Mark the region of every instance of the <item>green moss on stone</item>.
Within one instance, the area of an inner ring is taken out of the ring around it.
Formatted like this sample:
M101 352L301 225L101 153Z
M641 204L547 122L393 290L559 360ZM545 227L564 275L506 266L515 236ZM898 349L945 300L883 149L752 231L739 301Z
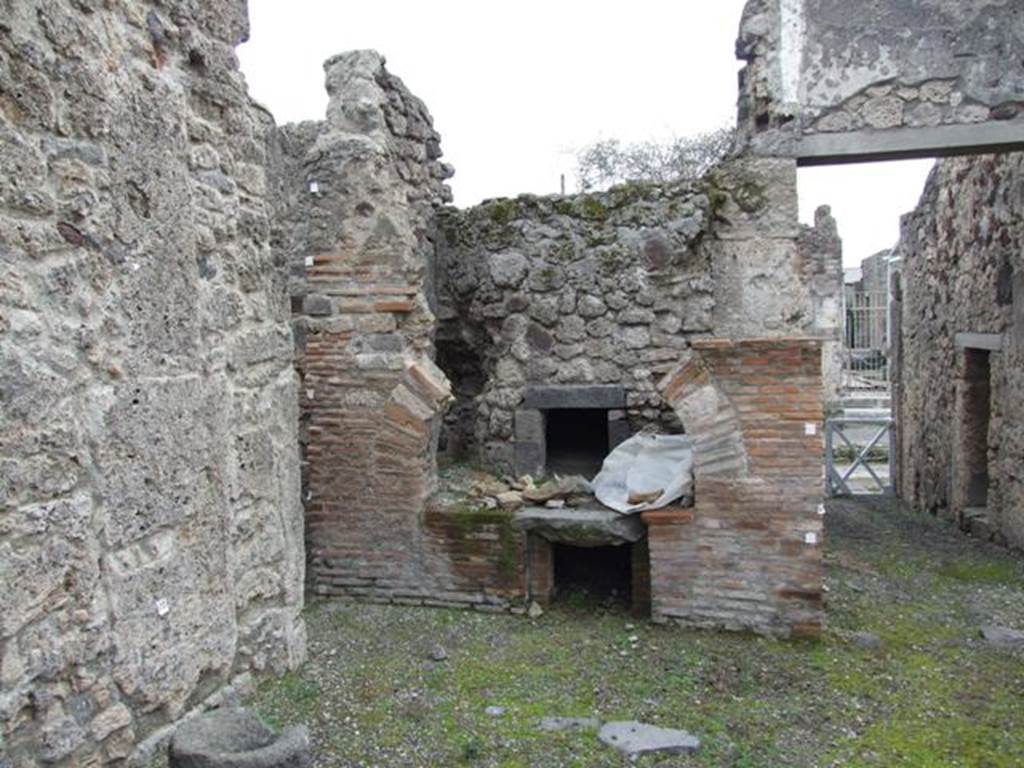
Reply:
M492 221L497 224L504 225L509 223L516 218L517 210L517 206L514 200L501 199L494 201L491 205L490 216Z
M644 199L651 188L651 185L636 181L627 181L612 188L607 192L613 200L615 207L620 207L632 204Z
M563 198L561 199L556 199L553 204L555 212L562 215L572 215L574 209L571 201Z
M506 519L501 525L498 532L499 538L499 551L496 561L498 571L502 578L508 580L513 578L517 573L520 559L518 546L519 534L511 528L510 520Z
M581 202L581 209L583 217L591 220L600 221L606 220L609 214L608 209L605 204L595 197L591 196L586 196Z
M748 181L741 184L733 193L733 197L740 209L747 213L754 213L764 208L767 203L767 193L763 186L752 181Z
M729 196L722 188L716 174L711 174L708 178L706 188L706 194L709 201L708 214L709 220L712 221L724 219L723 212L729 200Z

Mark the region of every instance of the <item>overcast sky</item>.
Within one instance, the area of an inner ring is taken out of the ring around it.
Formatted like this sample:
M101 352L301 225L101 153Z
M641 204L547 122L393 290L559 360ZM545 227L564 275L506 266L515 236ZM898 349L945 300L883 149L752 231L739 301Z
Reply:
M252 95L272 110L279 124L323 117L326 107L322 62L332 54L356 48L374 48L386 56L389 70L425 101L442 136L443 158L457 169L451 183L457 206L469 206L489 197L558 192L560 174L566 173L571 191L575 150L599 138L632 141L690 135L734 123L739 64L734 57L734 44L744 0L698 0L609 2L568 0L522 0L512 3L454 0L433 3L420 0L379 0L363 3L342 3L335 0L250 0L251 38L238 52ZM801 219L810 223L817 205L830 204L839 223L847 266L895 242L900 214L915 207L930 161L800 170Z

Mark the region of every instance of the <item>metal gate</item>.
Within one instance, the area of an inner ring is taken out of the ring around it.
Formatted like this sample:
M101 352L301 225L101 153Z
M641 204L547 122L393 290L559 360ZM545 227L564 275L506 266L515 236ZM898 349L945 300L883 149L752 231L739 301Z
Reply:
M895 455L895 421L890 418L875 418L853 417L849 418L833 418L826 420L825 440L826 446L826 492L829 497L848 495L873 494L893 494L893 470Z
M889 378L888 351L888 311L889 297L886 292L848 292L844 297L844 367L848 379L857 383L861 387L884 386Z

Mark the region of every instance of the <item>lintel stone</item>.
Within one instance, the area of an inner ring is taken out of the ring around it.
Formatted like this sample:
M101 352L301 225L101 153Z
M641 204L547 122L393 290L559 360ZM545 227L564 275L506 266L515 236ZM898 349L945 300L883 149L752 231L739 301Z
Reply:
M1024 125L1019 121L999 123L901 128L885 130L865 130L840 133L826 133L803 136L799 139L796 149L797 164L802 167L889 160L900 160L1019 151L1024 148Z
M1003 348L1003 334L976 333L957 333L955 339L957 349L973 349L993 351L1001 351Z
M523 404L525 408L546 410L551 409L620 409L626 406L625 388L618 385L535 385L527 388Z

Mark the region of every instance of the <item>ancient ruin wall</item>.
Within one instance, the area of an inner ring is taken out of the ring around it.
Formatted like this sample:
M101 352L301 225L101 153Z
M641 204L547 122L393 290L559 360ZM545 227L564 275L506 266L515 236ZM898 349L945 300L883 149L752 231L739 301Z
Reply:
M818 635L823 624L820 496L823 398L822 344L837 346L841 249L834 221L822 209L813 228L796 225L793 162L737 160L720 167L704 180L673 185L628 185L597 194L490 201L470 210L443 212L437 270L439 362L451 376L458 401L449 421L450 439L472 459L500 472L529 470L539 451L522 447L538 440L538 394L575 386L575 407L586 407L588 396L605 400L609 386L622 388L627 430L685 428L695 444L696 508L644 514L649 536L642 573L649 569L652 619L691 626L742 628L775 635ZM544 564L532 562L534 579Z
M165 727L231 683L244 685L253 672L288 669L303 659L302 589L304 568L297 443L298 403L284 279L271 251L264 165L270 116L251 105L232 48L248 34L245 3L65 3L4 0L0 5L0 582L0 753L18 766L96 764L125 758L139 741L152 745L166 733Z
M737 161L721 167L703 180L666 185L629 183L606 192L564 197L523 197L490 201L468 210L445 209L440 221L441 236L436 270L439 362L452 378L458 401L448 418L449 440L470 458L502 473L528 468L516 459L517 427L529 389L548 385L615 385L623 388L628 434L648 427L675 432L683 427L657 390L658 381L676 366L694 337L836 334L839 282L832 273L839 240L826 215L815 229L797 227L793 165L783 161Z
M838 233L838 226L828 206L820 206L815 213L815 222L813 226L802 225L799 241L801 255L800 262L804 270L803 278L810 291L813 316L813 334L822 339L822 368L821 372L824 404L829 408L838 404L841 382L843 346L841 337L843 322L842 313L843 309L842 296L843 286L842 241Z
M814 333L817 311L807 279L825 249L801 246L796 214L795 163L785 160L735 160L700 182L662 187L637 184L595 195L492 201L469 211L437 210L447 197L437 138L425 110L371 52L355 52L327 62L330 111L326 122L282 129L274 168L280 216L275 236L293 265L293 306L300 311L295 330L301 353L306 509L310 584L320 594L402 604L469 606L483 611L518 610L529 594L532 561L525 535L512 529L510 509L480 510L433 499L437 432L450 394L447 378L429 362L436 325L441 362L453 377L462 402L457 412L493 469L509 469L516 450L512 426L528 385L621 383L626 393L625 409L640 425L663 422L670 404L656 388L659 379L680 363L694 336L757 336L780 340ZM794 557L799 576L772 578L771 589L802 589L800 597L765 592L754 607L731 602L717 618L681 602L687 590L698 589L670 542L659 550L659 580L675 586L662 597L673 604L658 614L664 619L788 634L799 624L820 628L820 558L791 541L804 526L820 526L808 497L805 454L810 453L811 493L820 493L820 432L814 432L776 473L790 478L793 492L755 476L770 493L773 519L754 523L725 501L718 508L736 515L727 547L749 546L750 574L785 571L784 559ZM783 442L821 418L820 376L800 379L790 390L766 393L774 411L751 420L752 429L778 430ZM784 362L821 365L817 342L794 341L810 350ZM751 527L777 535L762 553L748 531ZM809 610L790 611L782 603L795 599ZM680 524L669 521L661 532L676 535ZM452 367L452 343L463 360Z
M302 384L302 424L306 474L304 493L311 585L316 592L387 600L442 587L424 577L431 564L422 526L426 502L436 483L435 449L441 414L450 398L447 379L432 363L434 318L427 299L433 244L434 209L452 198L444 181L453 171L438 160L441 146L425 106L385 69L383 58L371 51L357 51L333 57L325 65L330 102L326 121L282 128L275 174L281 212L277 237L292 265L292 291Z
M1024 7L1016 0L888 0L863 4L844 0L750 0L745 10L737 43L737 57L748 62L741 77L739 121L741 132L753 152L797 157L808 163L877 156L899 156L956 152L968 148L1021 145L1024 126Z
M903 259L902 292L896 398L900 428L900 489L902 497L920 508L940 515L962 516L966 479L963 449L970 425L965 423L968 349L979 348L987 351L991 370L991 414L987 448L989 473L988 530L1016 547L1024 547L1024 483L1019 472L1024 452L1024 242L1024 154L941 161L931 175L917 210L904 218L898 254ZM988 338L964 336L958 334L987 334Z

